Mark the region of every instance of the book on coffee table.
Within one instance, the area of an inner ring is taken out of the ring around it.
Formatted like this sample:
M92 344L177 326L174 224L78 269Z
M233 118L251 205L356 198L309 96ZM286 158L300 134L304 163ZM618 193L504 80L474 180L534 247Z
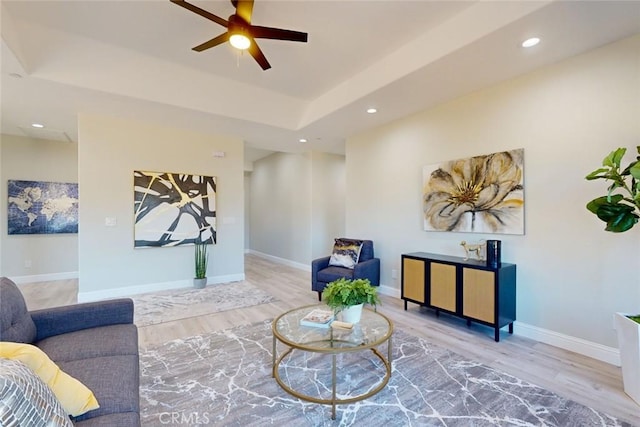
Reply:
M314 309L300 320L300 325L307 326L323 328L329 328L330 324L334 319L334 314L331 310Z

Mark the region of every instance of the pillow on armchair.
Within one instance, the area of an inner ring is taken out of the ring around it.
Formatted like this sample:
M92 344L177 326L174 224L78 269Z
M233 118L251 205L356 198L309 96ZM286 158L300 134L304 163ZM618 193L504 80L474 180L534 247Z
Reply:
M345 267L351 269L353 269L358 262L363 243L363 241L359 240L340 238L336 238L335 241L332 254L329 260L329 265L332 266Z

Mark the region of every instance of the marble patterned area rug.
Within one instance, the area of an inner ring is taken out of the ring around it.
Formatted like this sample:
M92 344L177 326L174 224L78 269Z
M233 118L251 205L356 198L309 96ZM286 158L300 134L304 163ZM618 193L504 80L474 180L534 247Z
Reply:
M273 296L246 281L209 285L201 289L185 288L139 295L132 297L134 301L134 323L140 327L193 317L271 302L277 300Z
M386 387L373 397L356 403L337 406L336 421L331 421L331 406L301 401L282 390L271 376L272 356L271 322L260 323L169 342L141 353L141 417L143 426L181 425L202 426L408 426L631 426L614 418L509 375L468 359L399 330L394 331L392 376ZM280 370L281 378L300 391L323 398L330 397L331 356L294 351L283 362ZM338 396L344 398L374 387L382 374L382 364L369 350L338 355ZM278 355L285 347L278 344ZM379 348L386 354L386 343Z

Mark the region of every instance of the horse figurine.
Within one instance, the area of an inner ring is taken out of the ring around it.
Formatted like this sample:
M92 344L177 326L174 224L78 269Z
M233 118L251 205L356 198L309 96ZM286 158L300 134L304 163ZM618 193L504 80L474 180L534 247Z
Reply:
M459 244L464 248L466 256L465 256L464 260L468 260L471 253L475 253L478 260L483 260L486 252L486 241L482 240L476 244L469 244L463 241Z

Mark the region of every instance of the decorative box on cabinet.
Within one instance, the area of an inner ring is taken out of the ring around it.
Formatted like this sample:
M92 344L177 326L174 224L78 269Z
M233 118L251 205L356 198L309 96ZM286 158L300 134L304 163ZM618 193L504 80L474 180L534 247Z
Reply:
M401 297L404 301L404 309L407 310L407 303L411 302L435 309L437 315L442 311L467 319L468 326L472 321L494 327L494 341L499 341L501 328L508 326L509 333L513 333L513 323L516 319L516 264L502 263L497 267L488 266L485 261L435 254L417 252L402 255L402 270Z

